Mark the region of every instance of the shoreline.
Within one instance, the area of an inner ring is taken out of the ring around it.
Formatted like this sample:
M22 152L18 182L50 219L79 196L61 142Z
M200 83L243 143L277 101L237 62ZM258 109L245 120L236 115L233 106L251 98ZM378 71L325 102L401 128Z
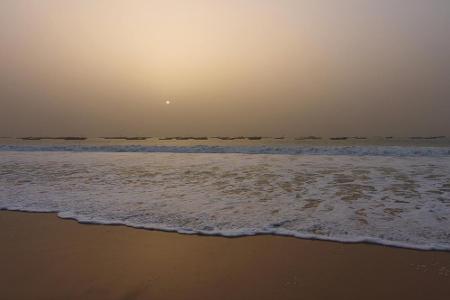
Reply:
M130 229L152 231L192 236L209 237L218 237L234 239L258 236L266 236L283 237L314 241L319 241L335 243L350 244L358 244L369 245L410 250L421 251L445 252L450 253L450 248L431 246L424 246L387 240L380 240L375 238L365 237L361 237L353 239L341 239L330 237L322 237L319 235L316 236L308 234L301 235L294 232L263 232L247 233L225 234L218 232L214 232L190 231L160 227L158 228L154 227L117 222L104 222L92 220L90 221L83 221L74 216L60 216L61 213L64 214L64 212L56 211L43 211L19 209L14 209L0 208L0 212L16 212L30 214L54 214L60 219L74 221L82 225L116 226L122 226Z
M440 299L450 293L450 252L422 251L362 243L355 244L303 239L271 235L262 235L234 238L173 233L111 225L81 224L74 220L61 219L55 213L17 212L2 210L0 214L0 264L3 270L0 274L0 295L6 299L182 299L299 299L341 299Z

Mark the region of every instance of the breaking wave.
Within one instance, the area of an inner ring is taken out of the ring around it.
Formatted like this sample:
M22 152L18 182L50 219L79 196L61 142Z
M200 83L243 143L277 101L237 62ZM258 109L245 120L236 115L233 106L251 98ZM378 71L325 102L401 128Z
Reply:
M164 153L229 153L252 154L268 154L291 155L326 155L365 156L391 156L404 157L408 156L417 157L435 157L450 156L450 147L421 147L381 146L282 146L278 147L272 146L208 146L204 145L192 146L156 146L134 145L103 145L99 146L91 145L0 145L0 151L39 152L115 152Z

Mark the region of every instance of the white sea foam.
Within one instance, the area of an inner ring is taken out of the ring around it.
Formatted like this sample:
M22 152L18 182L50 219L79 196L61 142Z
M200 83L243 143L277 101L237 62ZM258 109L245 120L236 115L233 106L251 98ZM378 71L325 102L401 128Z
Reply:
M124 225L189 233L231 236L262 234L276 234L348 242L369 242L409 248L450 250L450 160L446 155L408 156L290 155L264 155L197 153L48 152L4 151L0 154L0 209L58 212L60 217L77 219L81 222Z

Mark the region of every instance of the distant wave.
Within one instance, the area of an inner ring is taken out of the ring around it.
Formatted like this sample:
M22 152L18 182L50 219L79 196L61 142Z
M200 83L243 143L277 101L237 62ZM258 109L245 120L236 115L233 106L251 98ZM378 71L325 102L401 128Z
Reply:
M306 155L336 155L359 156L396 156L431 157L450 156L450 147L416 147L386 146L316 146L312 147L304 146L224 146L208 146L204 145L192 146L160 146L126 145L101 146L89 145L0 145L0 151L40 152L119 152L160 153L230 153L253 154Z

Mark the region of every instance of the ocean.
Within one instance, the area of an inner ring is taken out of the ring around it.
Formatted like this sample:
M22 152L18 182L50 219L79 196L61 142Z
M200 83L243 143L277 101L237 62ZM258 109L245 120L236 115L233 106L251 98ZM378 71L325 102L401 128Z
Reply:
M428 138L362 137L330 139L295 138L220 138L179 139L120 139L90 138L85 140L69 139L0 139L0 209L36 212L57 212L61 218L72 218L84 223L115 224L192 234L218 235L231 237L261 234L272 234L344 242L365 242L424 250L450 250L450 139L443 137Z

